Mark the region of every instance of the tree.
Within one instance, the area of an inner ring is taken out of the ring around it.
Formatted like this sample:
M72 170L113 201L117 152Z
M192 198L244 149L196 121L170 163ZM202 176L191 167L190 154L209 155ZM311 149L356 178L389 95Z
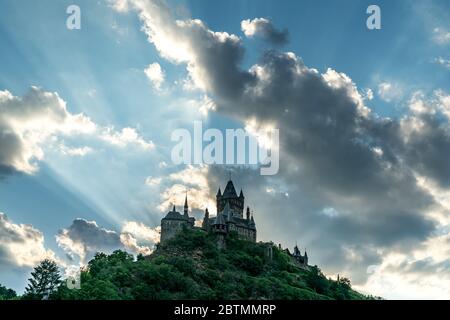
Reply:
M318 293L323 294L327 291L329 284L327 280L323 275L321 271L317 266L312 266L305 279L309 287L313 289Z
M11 289L9 289L5 287L0 284L0 300L7 300L15 298L17 296L15 291Z
M26 299L41 300L45 300L49 299L52 294L56 291L58 287L61 283L61 278L59 270L57 265L53 260L45 259L37 266L31 274L32 277L28 280L29 284L26 290L24 297Z
M343 277L341 278L340 278L339 282L341 286L345 288L346 290L350 290L351 288L351 283L350 279Z

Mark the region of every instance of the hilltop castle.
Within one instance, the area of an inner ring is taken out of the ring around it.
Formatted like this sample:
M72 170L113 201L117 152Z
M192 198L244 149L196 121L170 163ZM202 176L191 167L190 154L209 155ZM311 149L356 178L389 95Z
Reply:
M256 236L257 232L253 214L250 213L250 209L248 206L244 217L244 197L242 189L238 197L233 182L229 180L222 195L220 187L216 196L216 203L217 215L210 218L208 209L206 209L204 218L202 224L201 229L208 232L213 232L219 236L219 246L229 232L235 231L241 239L256 242ZM177 212L175 206L167 214L161 221L161 244L174 236L185 226L189 228L199 228L195 226L195 218L189 216L188 200L186 195L183 213Z
M207 208L205 212L201 227L195 226L195 218L189 216L189 209L187 195L186 196L183 210L183 214L177 211L175 205L172 208L161 221L161 236L160 241L162 244L173 237L185 227L193 229L198 229L216 234L218 238L218 248L225 248L225 238L231 232L236 232L239 238L247 241L256 242L257 234L256 226L253 215L248 206L247 206L244 217L244 202L245 198L242 189L238 196L233 183L230 178L222 194L220 187L216 196L216 209L217 215L211 218ZM292 254L285 248L285 252L294 259L299 266L308 268L308 257L306 251L303 256L296 245Z

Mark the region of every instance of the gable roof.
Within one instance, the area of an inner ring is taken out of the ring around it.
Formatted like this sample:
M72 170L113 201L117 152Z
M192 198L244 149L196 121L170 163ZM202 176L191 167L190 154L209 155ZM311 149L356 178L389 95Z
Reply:
M164 220L187 220L185 216L180 213L176 211L172 210L173 211L169 211L163 219Z

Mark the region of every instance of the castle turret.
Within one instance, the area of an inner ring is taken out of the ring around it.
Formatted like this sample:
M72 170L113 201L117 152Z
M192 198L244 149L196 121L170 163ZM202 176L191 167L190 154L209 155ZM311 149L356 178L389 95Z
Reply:
M167 240L174 237L183 227L183 225L189 227L193 227L195 220L193 217L191 218L176 211L175 205L174 204L172 210L167 213L165 217L161 219L161 235L160 242L163 243Z
M294 248L294 252L293 255L296 256L301 256L300 249L299 251L297 244Z
M246 219L249 220L250 220L250 211L249 207L247 207L246 214Z
M188 205L187 194L186 194L184 206L184 214L187 218L188 214Z
M209 213L208 208L207 209L206 207L205 214L202 224L202 228L207 231L209 230Z

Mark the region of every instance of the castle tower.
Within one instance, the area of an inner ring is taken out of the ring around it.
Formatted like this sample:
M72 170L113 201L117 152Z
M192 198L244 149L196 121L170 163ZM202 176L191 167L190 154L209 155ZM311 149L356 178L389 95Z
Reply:
M213 230L214 232L217 236L217 245L219 249L223 249L225 246L225 236L227 233L227 228L225 219L223 215L224 214L219 213L217 216L213 225Z
M229 180L224 190L223 194L220 194L220 188L216 197L217 205L217 212L220 212L224 210L226 203L229 203L232 212L234 217L243 218L244 208L244 202L245 198L243 194L242 189L239 196L237 195L236 190L232 181L233 180Z

